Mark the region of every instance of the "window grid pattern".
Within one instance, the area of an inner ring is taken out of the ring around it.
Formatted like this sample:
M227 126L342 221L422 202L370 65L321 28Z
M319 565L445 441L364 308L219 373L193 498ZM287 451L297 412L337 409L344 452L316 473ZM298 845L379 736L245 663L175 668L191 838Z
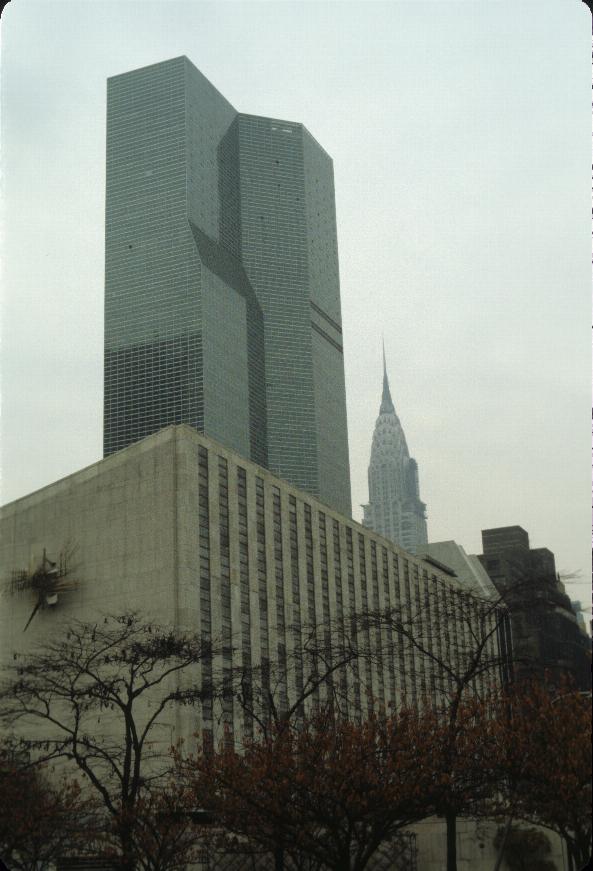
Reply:
M398 672L399 685L402 699L405 705L407 701L406 672L405 646L402 634L398 632L395 643L396 649L394 653L396 657ZM400 573L400 560L396 552L392 556L392 565L394 577L394 592L395 600L394 605L397 612L402 608L402 602L405 601L402 596L403 570Z
M331 619L329 593L329 582L328 559L326 515L321 511L318 513L321 589L322 619L324 627L324 631L323 646L326 653L328 663L332 663ZM334 682L332 673L328 679L328 691L333 695L333 688Z
M441 668L415 651L407 639L359 626L357 617L367 611L402 608L404 621L411 618L419 644L431 645L435 654L458 669L457 646L467 643L468 622L482 616L467 613L467 600L448 579L439 578L422 560L394 551L377 537L284 489L281 483L255 474L218 449L195 448L199 561L196 565L200 602L198 626L205 641L214 633L223 643L213 662L205 660L202 666L205 684L216 674L228 685L239 668L249 680L243 689L247 704L230 706L227 699L203 707L204 736L225 726L247 738L255 732L249 710L266 715L266 704L252 691L253 667L262 671L265 693L272 669L284 669L289 651L302 646L302 634L317 631L319 643L331 642L333 657L344 648L344 635L354 638L372 654L335 672L332 685L322 684L301 707L303 712L317 706L332 689L338 693L342 711L355 718L390 705L421 706L427 699L437 703L440 692L448 687ZM301 660L301 672L286 669L290 676L284 686L274 679L274 702L282 711L302 695L304 684L317 676L312 668ZM335 632L329 639L325 634L329 621ZM232 565L232 554L238 555L238 572ZM484 687L481 679L475 680L478 691ZM240 613L240 629L233 624ZM240 611L233 610L240 599Z
M334 576L336 603L336 615L339 638L339 649L340 655L344 661L346 654L345 640L346 636L346 623L344 609L344 600L342 584L342 553L340 543L340 524L336 519L332 520L333 538ZM348 683L346 665L340 668L340 698L344 713L348 714Z
M454 671L457 670L458 664L455 657L455 649L453 633L454 630L452 617L448 612L446 598L443 596L443 628L442 635L444 647L444 654L446 660ZM449 675L449 690L453 690L453 680L451 675Z
M358 538L359 568L361 600L363 614L367 614L369 610L368 588L366 558L365 537L359 533ZM364 668L365 672L367 695L367 701L369 712L374 710L372 671L371 663L369 658L365 657ZM363 630L367 649L371 650L371 633L368 626Z
M307 586L307 608L308 612L307 617L308 626L312 627L316 626L317 622L315 596L315 577L314 572L313 549L312 513L310 505L305 502L304 509L305 548Z
M233 631L232 626L231 596L230 559L229 513L228 463L225 458L218 456L218 463L219 529L219 541L221 616L223 653L223 721L227 730L232 730L233 724L233 698L232 689L233 685L232 664Z
M350 630L353 637L356 637L357 627L356 617L358 610L356 603L355 586L354 561L353 534L351 526L346 526L346 555L348 588L350 619ZM360 671L358 659L355 659L353 668L354 676L354 685L353 689L354 701L354 708L357 716L359 719L362 713L361 706L361 698Z
M406 685L409 690L412 705L416 707L418 703L417 688L418 673L416 672L414 652L410 642L406 642L405 647L405 653ZM410 578L410 572L409 561L404 558L403 563L404 593L404 600L411 619L414 619L417 611L416 602L412 595L413 591Z
M268 415L268 446L270 467L282 477L315 496L319 496L319 481L310 328L310 314L306 243L307 231L304 210L304 170L302 148L302 126L277 124L270 119L240 114L237 119L240 172L240 246L242 262L264 313L266 358L266 396Z
M317 619L315 597L315 580L313 550L313 536L312 513L311 507L308 503L304 503L304 512L305 550L306 569L307 599L307 628L313 640L316 641L316 633ZM318 705L320 696L318 686L312 694L313 702ZM311 667L311 676L314 680L317 676L316 665L312 662Z
M106 456L172 423L187 423L201 429L203 425L202 343L199 302L195 297L195 251L187 225L186 186L185 60L180 58L108 80L107 122L104 400L104 452Z
M489 623L489 618L485 613L479 616L478 637L482 637L486 639L488 633ZM476 688L478 693L482 696L486 693L486 688L485 673L481 673L477 675L476 682ZM490 650L489 640L484 643L484 654L485 658L489 658Z
M279 688L279 705L281 713L288 710L288 691L286 679L287 669L286 635L284 591L283 547L282 534L282 516L280 490L276 487L272 487L273 529L274 566L275 581L277 653L281 674L281 680Z
M271 666L269 632L269 615L266 546L265 509L265 494L263 478L255 476L256 514L257 558L258 596L259 610L259 639L261 658L261 680L263 695L263 708L269 713L269 702L271 691Z
M210 540L209 495L209 474L208 451L200 446L198 450L198 533L199 555L200 599L200 628L203 639L208 642L212 639ZM212 699L206 698L202 706L202 714L205 727L212 729ZM202 660L202 667L203 682L207 686L212 684L212 660Z
M490 662L494 662L497 656L496 643L496 622L493 611L491 609L488 619L488 631L489 635L488 644L488 657ZM486 675L484 675L484 693L488 688L488 683Z
M246 470L239 466L237 470L237 509L239 556L239 576L241 611L241 668L245 678L243 691L245 698L243 721L244 731L247 737L253 737L253 719L250 713L253 703L250 679L252 664L251 625L250 602L249 567L248 517L247 496L247 481Z
M351 509L332 160L300 124L238 113L189 61L182 57L113 77L108 82L106 216L104 436L105 457L171 424L189 424L348 515Z
M443 591L435 576L433 576L434 606L432 613L433 625L432 623L434 641L436 654L439 661L437 668L437 677L439 685L439 691L444 692L448 684L448 679L444 667L446 652L445 640L444 636L446 619L444 616L444 602Z
M412 588L414 599L414 605L418 627L420 640L423 647L426 645L426 621L424 611L424 601L421 593L419 569L417 564L413 562L412 567L413 577ZM427 698L427 671L428 665L426 656L418 655L416 658L416 667L419 671L420 697L422 701ZM415 681L417 686L418 680Z
M256 508L257 552L257 563L258 585L260 643L262 654L262 663L269 663L270 657L268 615L268 600L266 554L265 509L264 480L256 476L255 483Z
M429 583L428 572L423 569L422 574L422 586L423 608L425 632L425 643L429 649L433 644L433 640L432 636L434 623L433 622L433 604L431 601L431 592L434 586ZM427 681L429 689L430 697L434 699L436 691L436 683L437 667L435 662L431 659L427 664Z
M375 542L371 540L370 546L371 552L371 568L372 610L378 613L381 609L380 605L379 590L378 564L377 557L377 547ZM385 699L384 670L380 665L377 669L379 696L380 705L384 705ZM383 663L383 648L381 636L381 630L378 626L375 631L374 647L376 646L379 658L379 663Z
M298 526L297 511L297 502L295 496L289 495L290 558L291 566L291 576L292 628L294 639L294 646L297 651L301 649L302 641L301 606L299 568ZM297 696L301 698L303 691L303 667L302 658L298 655L296 667L295 682Z
M388 611L391 601L391 596L389 582L389 568L388 553L386 548L382 547L381 551L382 561L382 574L384 598L384 606ZM388 699L393 701L396 697L396 689L395 666L393 654L389 652L389 645L387 645L388 655L388 670L389 690Z

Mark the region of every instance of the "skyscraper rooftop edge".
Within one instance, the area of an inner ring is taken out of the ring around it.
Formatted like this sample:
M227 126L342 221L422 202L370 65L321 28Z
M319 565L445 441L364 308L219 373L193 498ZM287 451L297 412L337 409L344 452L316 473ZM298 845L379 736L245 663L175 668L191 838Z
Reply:
M148 64L128 70L122 73L114 74L107 77L107 81L111 82L118 79L155 68L167 64L172 64L176 62L184 61L198 73L229 105L233 105L212 82L193 62L187 55L179 55L174 57ZM262 114L246 112L235 109L237 116L239 117L259 119L280 124L290 125L301 129L311 138L333 163L332 157L304 123L283 118Z
M168 65L172 65L179 62L183 62L202 78L215 93L230 107L238 114L237 110L215 85L211 81L186 55L180 55L174 57L148 64L117 74L107 77L108 84L118 80L144 72Z
M242 112L237 112L238 117L245 118L251 118L281 125L283 124L292 126L301 130L309 136L310 138L328 158L333 166L333 159L324 147L319 142L306 125L302 122L291 121L287 119L265 115Z
M124 77L133 74L156 67L181 61L185 61L189 63L193 66L195 66L189 58L185 55L179 55L171 58L168 58L162 61L158 61L140 66L107 77L107 81L110 81L114 79Z

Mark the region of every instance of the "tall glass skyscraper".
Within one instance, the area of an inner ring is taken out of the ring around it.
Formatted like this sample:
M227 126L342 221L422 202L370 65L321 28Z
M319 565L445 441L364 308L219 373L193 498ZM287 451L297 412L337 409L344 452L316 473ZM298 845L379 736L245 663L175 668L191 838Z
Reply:
M230 104L184 56L110 78L108 82L106 237L104 454L108 455L172 423L188 423L347 515L351 513L347 430L332 160L301 124L237 113Z
M415 554L422 545L427 543L426 507L419 497L418 468L416 461L410 457L404 432L394 407L390 392L384 355L383 390L380 411L374 430L368 474L369 503L364 506L364 525L383 535L406 550Z

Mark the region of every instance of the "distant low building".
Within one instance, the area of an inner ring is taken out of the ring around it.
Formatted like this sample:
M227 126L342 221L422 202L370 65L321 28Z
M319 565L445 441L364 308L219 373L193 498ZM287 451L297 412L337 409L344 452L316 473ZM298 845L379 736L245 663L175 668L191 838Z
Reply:
M482 530L483 553L478 557L510 610L515 668L521 673L569 673L583 690L590 689L590 645L581 631L567 595L556 571L554 554L546 548L530 548L528 534L520 525Z
M584 610L583 610L581 601L576 600L571 600L571 605L574 613L577 619L577 623L581 631L584 635L588 636L586 619Z
M432 562L436 561L444 568L448 567L452 570L464 589L476 595L492 600L498 599L500 594L484 567L476 555L468 555L462 546L452 541L432 542L424 545L418 549L418 555L423 556Z

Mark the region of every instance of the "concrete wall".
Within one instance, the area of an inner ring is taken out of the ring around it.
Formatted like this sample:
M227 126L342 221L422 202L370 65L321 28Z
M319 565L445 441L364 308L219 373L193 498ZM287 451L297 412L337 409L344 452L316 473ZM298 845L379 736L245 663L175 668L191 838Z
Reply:
M57 606L39 611L25 634L22 629L35 602L32 592L12 595L5 589L2 606L2 653L27 647L34 641L50 636L62 621L92 617L103 612L120 613L130 608L140 608L153 618L174 623L178 606L175 571L175 519L178 495L175 485L175 447L170 430L157 435L8 505L0 510L0 565L3 578L9 579L12 571L39 565L45 548L48 557L54 561L64 549L73 548L72 577L76 582L76 589L60 595Z
M498 856L493 844L499 825L495 823L487 821L459 820L457 828L457 858L458 871L493 871ZM446 867L446 829L444 823L437 819L429 819L411 828L417 835L417 871L443 871ZM542 829L542 831L549 840L552 850L548 858L553 863L558 871L567 871L568 865L565 846L559 837L552 832ZM503 861L501 871L508 871L508 864Z
M442 643L437 611L430 618L425 598L438 588L440 602L456 588L456 582L426 563L187 426L171 427L4 508L0 516L2 543L0 555L3 576L9 581L11 571L39 565L44 550L52 561L68 546L76 547L71 576L76 582L75 590L60 595L56 607L39 610L26 633L22 630L35 603L33 592L5 593L1 656L6 662L15 650L26 650L34 640L49 637L70 619L95 619L106 613L119 614L132 608L143 612L147 618L211 637L236 650L213 663L216 670L244 665L243 650L250 648L250 663L256 665L266 658L275 663L296 644L293 625L348 624L353 611L390 609L408 601L413 612L426 612L417 624L428 645ZM414 700L435 689L433 663L407 652L360 670L352 688L352 704L367 708ZM244 482L245 540L241 546L239 476ZM235 709L226 723L240 735L244 716ZM463 626L448 626L452 645L464 644ZM249 554L245 573L241 574L240 546ZM298 553L291 551L291 532L295 533ZM367 642L377 644L379 636L371 630ZM198 726L196 714L187 727L194 732Z
M290 628L299 614L303 625L312 618L311 607L320 622L366 606L384 608L410 597L418 608L427 586L438 584L442 594L455 589L455 582L422 561L221 446L187 426L171 427L64 479L3 507L0 512L0 570L4 583L0 615L1 663L12 663L14 651L27 652L35 643L58 637L72 619L100 620L102 615L137 609L154 621L199 633L207 625L213 637L224 639L230 630L236 648L232 664L240 666L244 639L239 630L246 600L249 613L248 639L253 663L260 662L265 643L272 659L283 642L289 651L296 641ZM76 582L74 590L60 594L57 605L39 610L26 632L22 631L36 601L32 591L10 592L11 571L37 567L44 551L54 561L67 547L75 547L71 576ZM360 684L383 702L420 692L422 681L430 688L430 673L408 653L394 668L360 670ZM471 822L459 826L460 870L490 871L494 864L491 843ZM418 826L418 871L437 871L444 867L444 827L436 820ZM181 736L187 740L206 725L193 708L174 711L162 722L161 738L165 747ZM241 711L214 711L214 720L230 716L237 731L242 731ZM241 474L245 481L245 529L242 525L239 504ZM241 569L241 534L248 545L248 566ZM438 644L439 630L425 621L422 630ZM293 561L290 532L297 528L298 561ZM210 606L206 620L201 604L206 578ZM224 505L225 479L228 498L228 547L226 543ZM187 680L201 680L199 667ZM262 591L268 605L262 617ZM108 728L105 717L95 728ZM266 564L262 574L258 554ZM207 539L207 565L203 542ZM203 527L204 510L209 518Z

